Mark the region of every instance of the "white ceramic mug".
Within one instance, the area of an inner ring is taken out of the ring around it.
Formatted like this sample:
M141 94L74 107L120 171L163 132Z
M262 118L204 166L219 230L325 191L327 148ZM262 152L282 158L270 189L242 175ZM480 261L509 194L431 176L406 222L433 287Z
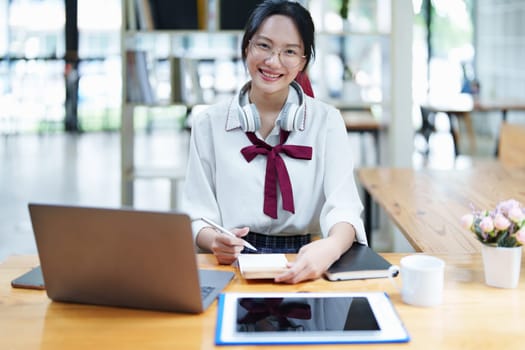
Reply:
M402 300L406 303L417 306L433 306L441 304L443 297L444 269L445 265L444 261L436 257L425 255L410 255L402 258L400 262L400 269L402 284L401 288L397 287L394 280L391 279L401 293Z

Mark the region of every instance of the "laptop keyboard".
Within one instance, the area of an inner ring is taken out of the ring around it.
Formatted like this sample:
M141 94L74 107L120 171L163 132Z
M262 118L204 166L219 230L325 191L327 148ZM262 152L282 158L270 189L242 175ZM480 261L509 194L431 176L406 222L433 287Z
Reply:
M215 287L209 286L201 286L201 298L204 299L215 289Z

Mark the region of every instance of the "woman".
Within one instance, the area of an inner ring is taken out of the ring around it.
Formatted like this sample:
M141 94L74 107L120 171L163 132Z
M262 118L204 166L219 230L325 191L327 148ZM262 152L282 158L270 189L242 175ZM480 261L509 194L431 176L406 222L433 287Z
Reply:
M232 264L244 248L244 239L256 247L259 252L271 252L298 253L295 261L289 264L289 269L275 278L275 282L292 283L318 278L356 241L366 244L366 238L360 214L363 208L355 184L351 151L342 117L335 108L307 96L294 80L298 74L305 71L314 54L314 25L309 12L297 2L266 0L257 7L248 20L242 42L242 56L251 79L232 100L211 106L193 121L189 160L184 195L184 208L193 219L193 227L198 247L214 254L220 264ZM237 237L233 237L220 233L198 218L206 217L231 230Z

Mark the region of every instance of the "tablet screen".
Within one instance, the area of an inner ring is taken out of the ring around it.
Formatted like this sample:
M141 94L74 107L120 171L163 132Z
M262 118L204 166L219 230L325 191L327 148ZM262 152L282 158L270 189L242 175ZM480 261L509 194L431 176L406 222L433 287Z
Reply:
M317 298L311 297L285 297L281 298L267 297L260 298L239 298L237 306L236 328L237 332L285 332L289 331L298 332L340 331L373 330L380 330L379 326L366 297L350 297L346 298L336 297Z
M225 293L220 296L217 319L216 345L255 344L306 344L407 342L409 337L388 296L381 292L359 293Z

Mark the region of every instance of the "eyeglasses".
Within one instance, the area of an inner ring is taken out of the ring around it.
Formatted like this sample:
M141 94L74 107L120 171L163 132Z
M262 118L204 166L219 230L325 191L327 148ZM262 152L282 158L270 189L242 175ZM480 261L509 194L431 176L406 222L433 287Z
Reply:
M306 57L306 56L299 53L297 49L291 48L287 48L278 50L274 50L266 41L262 40L250 40L250 52L256 59L267 60L271 58L275 54L278 56L279 60L284 67L289 68L295 68L301 64Z

